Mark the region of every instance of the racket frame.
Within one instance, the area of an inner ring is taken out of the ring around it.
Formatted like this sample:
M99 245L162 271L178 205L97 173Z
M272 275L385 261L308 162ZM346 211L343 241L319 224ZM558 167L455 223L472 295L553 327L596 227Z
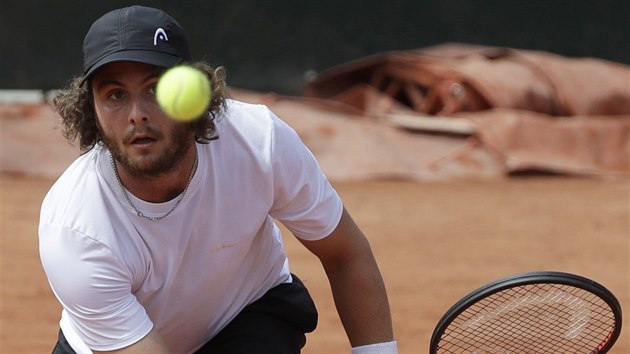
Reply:
M572 286L579 288L594 294L600 298L609 306L613 313L615 320L615 327L606 340L600 348L595 348L588 354L604 354L612 347L618 338L621 332L622 322L622 311L619 303L614 294L602 285L590 279L577 275L569 273L552 271L536 271L508 276L491 282L470 293L452 306L443 316L437 324L433 332L430 342L430 354L437 354L439 343L443 334L448 327L458 316L472 305L482 299L504 290L516 287L534 284L556 284Z

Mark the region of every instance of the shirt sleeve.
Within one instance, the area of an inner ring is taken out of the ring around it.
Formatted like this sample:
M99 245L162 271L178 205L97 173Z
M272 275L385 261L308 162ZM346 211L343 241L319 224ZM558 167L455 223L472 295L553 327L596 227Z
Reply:
M324 174L314 156L301 140L296 132L284 122L270 112L273 122L273 131L271 145L271 160L273 173L274 195L274 202L270 215L284 224L295 236L305 240L317 240L325 237L332 233L337 226L341 217L343 206L341 199Z
M40 257L53 292L63 306L66 319L70 321L78 337L91 349L102 351L119 349L137 342L149 333L153 325L142 305L131 292L131 277L123 265L106 246L96 240L71 229L44 223L40 228Z

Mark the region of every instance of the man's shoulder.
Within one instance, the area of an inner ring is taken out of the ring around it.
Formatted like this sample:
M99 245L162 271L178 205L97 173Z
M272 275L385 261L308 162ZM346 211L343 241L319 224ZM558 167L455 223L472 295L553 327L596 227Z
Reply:
M262 104L251 103L235 100L228 100L226 103L226 108L222 115L217 118L217 127L219 136L235 134L242 136L248 136L255 139L256 136L263 138L269 135L274 124L275 116L266 105Z
M225 116L230 117L238 116L241 117L268 117L270 110L266 105L258 103L251 103L237 100L233 99L227 99L226 102Z
M72 162L54 183L49 193L52 192L59 192L64 193L79 189L85 188L97 178L98 149L100 148L96 147L80 156Z
M97 209L102 199L102 179L99 175L98 168L98 151L90 151L76 159L60 176L47 193L42 203L41 214L41 219L45 219L61 221L61 219L74 218L80 214L84 214Z

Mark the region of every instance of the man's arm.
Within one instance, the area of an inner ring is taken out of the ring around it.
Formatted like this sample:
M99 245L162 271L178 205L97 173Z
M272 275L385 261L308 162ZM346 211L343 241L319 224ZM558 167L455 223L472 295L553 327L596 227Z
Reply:
M300 240L306 247L319 258L329 279L338 312L351 344L353 347L375 343L393 341L393 335L390 310L384 283L367 239L344 208L340 222L334 231L326 238L316 241L310 241Z
M165 344L160 335L154 328L144 338L137 342L127 347L117 350L113 351L101 352L93 351L94 354L102 353L115 354L138 354L142 353L163 354L167 354L169 353L168 349Z

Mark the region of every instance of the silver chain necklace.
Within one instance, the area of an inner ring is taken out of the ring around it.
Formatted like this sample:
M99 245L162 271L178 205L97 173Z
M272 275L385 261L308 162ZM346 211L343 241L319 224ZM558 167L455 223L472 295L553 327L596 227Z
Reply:
M138 216L152 221L159 221L165 218L171 214L179 205L183 199L190 185L196 171L198 164L198 157L196 153L194 163L192 168L186 185L183 191L178 198L175 204L169 211L164 214L157 216L147 216L136 207L131 200L126 190L121 181L113 156L110 151L109 157L116 179L127 202L134 210Z

